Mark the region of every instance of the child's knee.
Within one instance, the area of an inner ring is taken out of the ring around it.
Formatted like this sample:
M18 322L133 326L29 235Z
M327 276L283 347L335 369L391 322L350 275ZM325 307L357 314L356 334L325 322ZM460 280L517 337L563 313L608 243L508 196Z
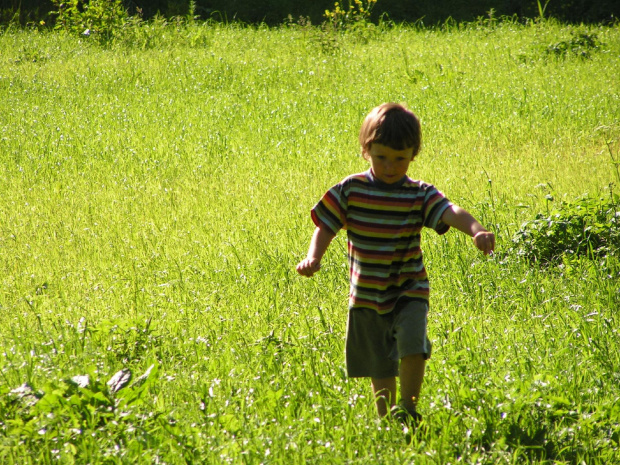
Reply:
M401 361L406 359L409 360L425 360L425 354L423 353L420 353L416 354L410 354L406 355L401 358Z

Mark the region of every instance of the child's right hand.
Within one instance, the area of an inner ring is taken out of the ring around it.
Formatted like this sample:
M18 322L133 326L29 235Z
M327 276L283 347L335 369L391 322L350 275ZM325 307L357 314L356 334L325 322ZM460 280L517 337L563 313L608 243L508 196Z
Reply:
M320 261L314 258L306 258L299 263L296 268L297 272L302 276L311 277L320 270Z

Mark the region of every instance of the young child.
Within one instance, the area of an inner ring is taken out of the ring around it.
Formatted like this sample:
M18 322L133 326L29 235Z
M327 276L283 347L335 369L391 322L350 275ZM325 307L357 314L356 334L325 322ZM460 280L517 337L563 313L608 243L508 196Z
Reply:
M429 294L429 284L420 249L420 234L423 226L443 234L453 227L471 236L476 247L487 255L494 250L495 237L465 210L453 204L432 185L407 177L408 167L421 148L421 130L419 121L415 114L399 104L387 103L374 108L365 118L359 136L363 156L370 164L370 169L363 173L350 175L329 190L312 210L311 217L316 226L307 255L296 267L298 274L308 277L319 271L321 260L330 243L341 228L347 230L350 273L350 291L346 343L346 364L349 377L370 377L378 414L384 417L390 410L401 418L418 421L422 418L416 411L424 374L426 360L431 356L431 344L427 336L427 318ZM400 404L396 407L396 376L400 377Z

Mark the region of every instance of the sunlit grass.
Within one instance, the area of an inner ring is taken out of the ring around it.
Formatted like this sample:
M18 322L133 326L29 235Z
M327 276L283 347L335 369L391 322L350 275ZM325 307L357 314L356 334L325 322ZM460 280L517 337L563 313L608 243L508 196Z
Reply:
M571 199L584 193L605 195L619 184L608 149L618 153L620 132L619 28L591 28L604 45L589 58L548 56L544 48L570 36L571 28L552 24L504 25L493 29L472 27L454 31L378 30L369 36L348 34L326 37L317 28L275 29L198 25L163 29L148 47L120 44L106 49L60 34L13 31L0 34L0 234L1 396L26 382L36 389L91 371L104 382L123 367L141 375L153 362L160 368L132 421L81 423L77 408L55 412L67 420L54 431L47 416L19 425L15 404L2 399L0 417L0 462L13 463L125 463L129 461L180 463L457 463L612 463L620 458L618 320L620 270L617 261L577 263L570 268L536 269L510 253L511 238L522 222L547 208L546 194ZM405 102L422 118L425 147L409 175L432 182L498 233L498 254L490 260L478 255L466 237L426 235L425 252L433 286L430 334L435 346L420 407L429 424L407 445L401 428L376 420L367 382L345 378L343 350L347 293L346 246L343 235L332 245L320 274L310 281L297 277L293 266L305 254L312 229L309 210L327 188L348 174L366 169L355 138L367 110L384 101Z

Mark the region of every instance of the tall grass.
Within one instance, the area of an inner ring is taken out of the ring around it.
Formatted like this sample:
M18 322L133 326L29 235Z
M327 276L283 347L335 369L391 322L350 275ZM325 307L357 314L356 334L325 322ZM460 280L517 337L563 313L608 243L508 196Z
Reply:
M572 28L548 22L525 26L509 23L438 30L399 27L335 34L307 26L269 29L196 23L177 27L146 23L138 38L108 47L56 33L10 30L0 34L0 302L0 395L0 463L457 463L612 463L620 459L618 322L620 269L615 258L538 270L511 253L511 238L523 221L548 208L548 196L571 199L584 193L607 195L616 178L609 154L620 149L620 38L617 26L589 28L603 44L587 59L571 52L558 56L547 52L549 45L570 40ZM490 260L478 255L467 239L455 233L425 236L425 252L433 286L430 333L435 346L420 405L428 426L407 440L398 425L377 421L367 382L346 378L342 356L348 287L344 234L331 246L321 273L309 281L296 276L293 265L305 254L312 228L308 212L322 193L345 175L367 169L355 141L360 122L369 109L384 101L406 102L422 119L425 146L409 175L432 182L498 233L498 254ZM153 364L157 367L136 404L109 403L104 383L123 367L141 375ZM69 387L67 379L89 373L91 388ZM27 382L39 401L11 391Z

